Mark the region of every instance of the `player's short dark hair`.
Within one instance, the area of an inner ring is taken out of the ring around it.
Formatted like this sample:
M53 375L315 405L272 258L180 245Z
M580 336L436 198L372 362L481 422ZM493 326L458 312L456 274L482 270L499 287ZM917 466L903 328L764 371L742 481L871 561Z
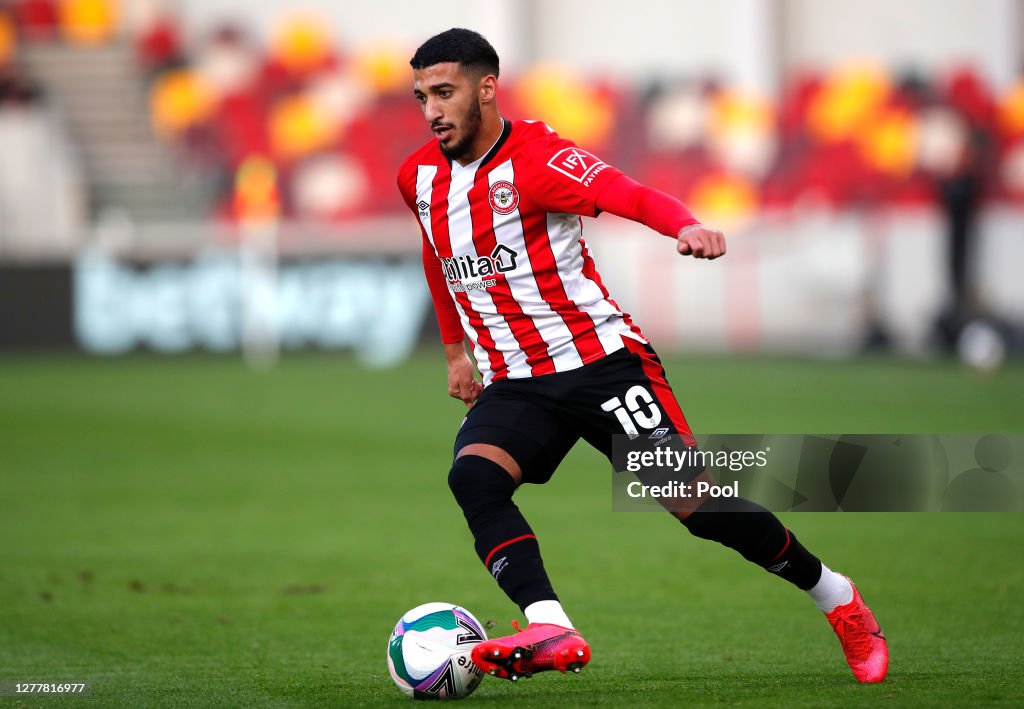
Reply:
M480 34L472 30L461 28L452 28L434 36L424 42L416 51L410 62L413 69L422 69L439 63L456 62L466 69L487 74L499 75L499 58L493 46Z

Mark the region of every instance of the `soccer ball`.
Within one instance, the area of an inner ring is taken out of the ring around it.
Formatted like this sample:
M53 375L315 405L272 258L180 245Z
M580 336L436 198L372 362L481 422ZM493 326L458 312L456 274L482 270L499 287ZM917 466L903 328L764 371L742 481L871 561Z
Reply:
M403 615L396 624L388 644L388 667L394 682L407 696L418 699L452 699L465 697L472 693L483 678L483 672L473 664L470 654L473 647L487 638L481 623L466 609L449 603L433 602L417 606Z

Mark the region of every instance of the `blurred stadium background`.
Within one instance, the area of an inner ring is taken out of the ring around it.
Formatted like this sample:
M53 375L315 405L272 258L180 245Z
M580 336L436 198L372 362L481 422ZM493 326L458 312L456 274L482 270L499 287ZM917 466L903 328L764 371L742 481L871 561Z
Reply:
M540 118L638 178L672 193L729 234L730 256L711 265L675 257L669 241L612 216L588 221L585 231L611 290L656 342L690 421L700 433L1018 433L1024 431L1024 279L1024 2L1013 0L634 0L628 3L532 0L493 4L467 0L344 2L321 0L10 0L0 3L0 680L91 681L103 706L301 706L402 701L387 675L383 646L399 613L428 599L458 601L505 630L513 610L478 566L465 524L443 481L464 407L444 395L444 369L418 256L420 237L393 184L398 161L430 137L410 95L409 55L426 36L454 25L476 27L493 41L504 61L499 105L509 118ZM879 687L855 686L827 627L793 591L725 550L698 544L662 515L612 513L604 459L580 445L548 486L520 491L562 597L596 649L592 667L575 682L541 676L527 688L488 680L473 701L545 707L582 705L1021 706L1024 567L1016 562L1024 535L1021 514L789 514L786 522L828 562L857 579L893 642L891 679Z
M369 364L395 364L433 334L430 310L415 264L418 235L393 186L399 160L429 137L409 92L408 56L423 37L452 25L471 25L491 37L504 61L500 105L505 116L539 118L634 176L683 199L703 221L723 226L731 237L729 258L713 269L671 259L668 244L627 223L606 217L586 226L608 282L663 350L847 355L878 348L924 356L959 345L982 368L1024 348L1024 238L1024 4L1016 0L867 1L799 0L660 1L594 7L583 0L523 1L496 10L465 0L421 4L392 0L363 5L321 1L240 3L229 0L9 0L0 14L0 348L55 346L108 355L144 348L168 352L239 349L246 341L272 358L277 346L354 349Z

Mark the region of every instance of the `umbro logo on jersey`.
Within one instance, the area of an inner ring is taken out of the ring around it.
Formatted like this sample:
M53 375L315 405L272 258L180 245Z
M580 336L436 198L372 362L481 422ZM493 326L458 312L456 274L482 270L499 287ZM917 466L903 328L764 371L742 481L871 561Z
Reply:
M513 183L503 180L494 183L490 188L488 195L488 201L493 211L499 214L504 215L509 214L517 209L519 204L519 194Z
M416 205L419 210L419 216L423 218L427 217L429 214L429 205L426 201L422 200Z
M554 155L548 162L548 166L585 186L589 186L598 173L609 166L589 153L578 148L565 148Z

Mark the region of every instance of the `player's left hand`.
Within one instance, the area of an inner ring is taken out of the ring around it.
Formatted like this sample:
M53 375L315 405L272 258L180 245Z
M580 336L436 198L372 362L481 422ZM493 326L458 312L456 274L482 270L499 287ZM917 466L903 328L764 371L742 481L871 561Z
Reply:
M722 232L699 224L692 224L680 230L677 239L677 251L683 255L691 255L695 258L714 259L726 254L726 245L725 238Z

